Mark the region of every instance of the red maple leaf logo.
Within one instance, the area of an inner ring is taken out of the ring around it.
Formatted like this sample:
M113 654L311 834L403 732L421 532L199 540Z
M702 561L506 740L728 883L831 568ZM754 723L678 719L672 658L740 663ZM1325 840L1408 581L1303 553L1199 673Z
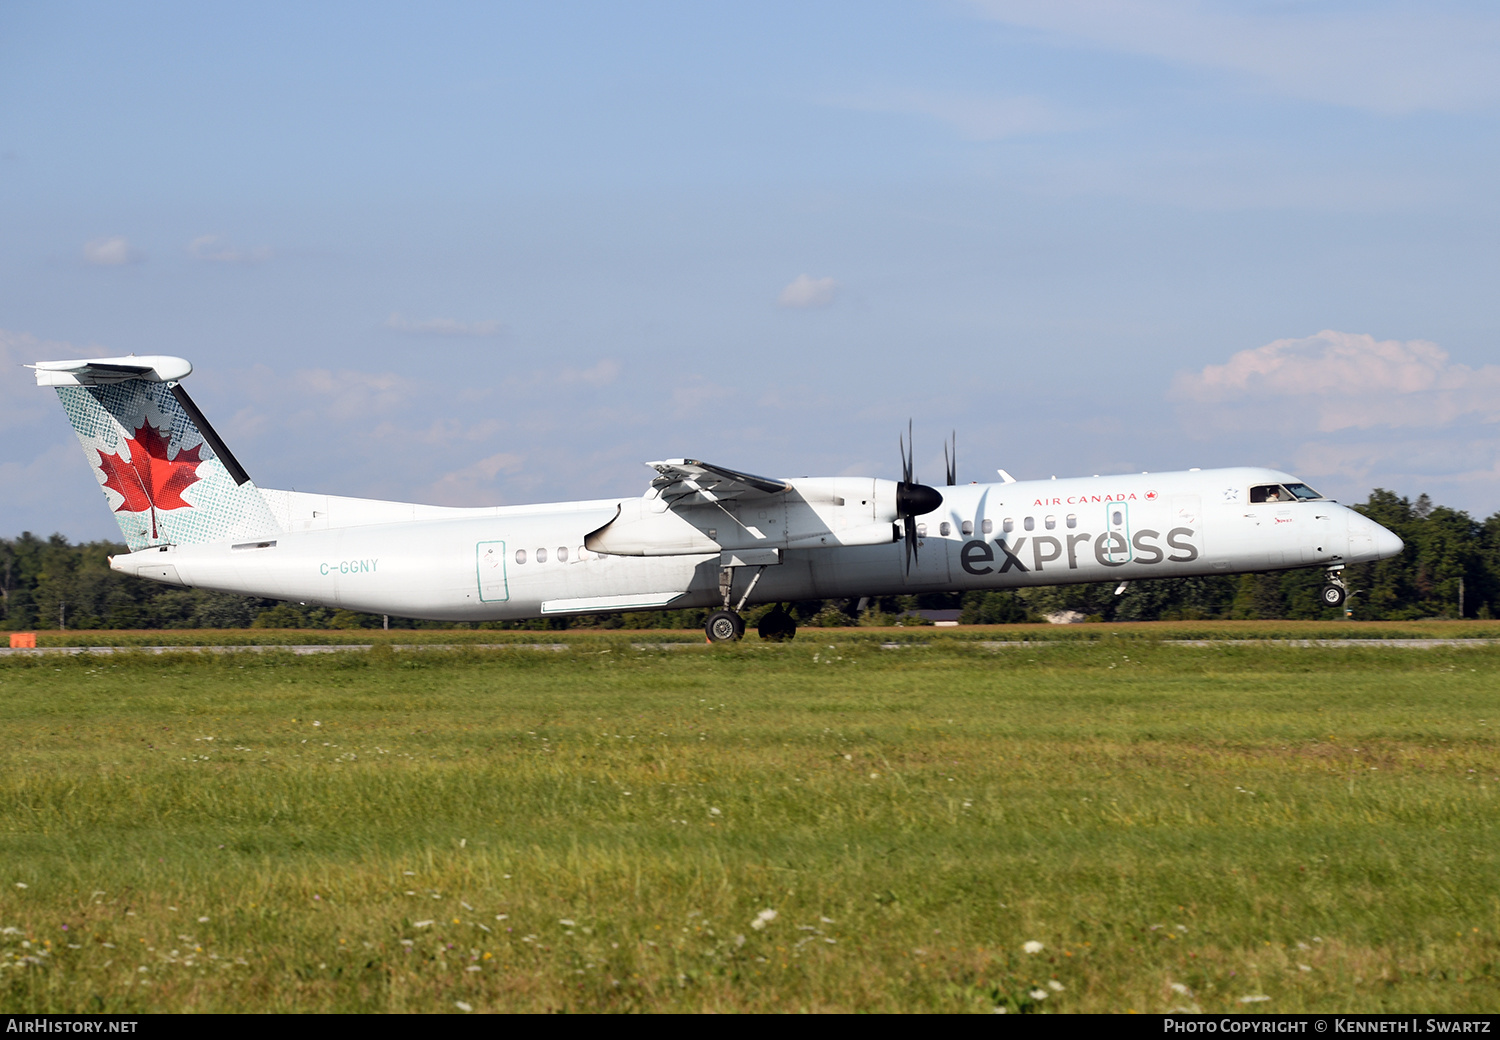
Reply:
M123 503L114 510L137 512L150 509L152 513L152 538L157 538L156 509L192 508L180 495L185 489L201 479L195 471L200 462L201 443L190 449L179 450L174 458L168 459L169 438L147 421L126 442L131 453L128 462L115 453L106 454L98 448L100 468L105 475L104 485L122 495Z

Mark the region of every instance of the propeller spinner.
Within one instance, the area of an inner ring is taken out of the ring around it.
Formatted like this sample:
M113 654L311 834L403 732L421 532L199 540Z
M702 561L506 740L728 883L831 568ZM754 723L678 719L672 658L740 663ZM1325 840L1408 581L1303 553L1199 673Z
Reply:
M934 488L916 482L913 471L914 465L912 450L912 425L909 420L908 435L899 442L902 459L902 479L897 488L896 503L898 516L903 522L906 551L906 569L909 574L913 562L917 560L918 544L916 517L932 512L941 506L943 501L942 494Z

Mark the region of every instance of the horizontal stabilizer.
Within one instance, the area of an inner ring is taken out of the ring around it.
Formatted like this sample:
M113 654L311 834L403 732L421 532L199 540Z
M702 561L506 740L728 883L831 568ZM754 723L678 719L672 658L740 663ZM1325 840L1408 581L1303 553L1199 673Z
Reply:
M29 366L35 370L38 386L91 386L110 385L132 379L138 379L150 382L174 382L184 378L192 372L192 365L183 358L156 355L130 356L115 358L45 361Z

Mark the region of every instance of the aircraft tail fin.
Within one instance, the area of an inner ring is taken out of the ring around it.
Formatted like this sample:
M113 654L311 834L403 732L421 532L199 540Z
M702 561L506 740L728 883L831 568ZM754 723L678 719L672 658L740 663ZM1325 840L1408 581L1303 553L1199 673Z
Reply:
M281 529L257 487L179 383L192 369L184 359L162 356L131 357L44 362L33 365L39 386L54 386L132 552L163 544L197 544L261 536Z

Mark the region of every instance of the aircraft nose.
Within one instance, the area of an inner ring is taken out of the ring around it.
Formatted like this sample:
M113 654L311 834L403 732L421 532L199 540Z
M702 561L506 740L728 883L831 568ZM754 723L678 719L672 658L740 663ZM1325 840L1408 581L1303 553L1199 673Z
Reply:
M1351 510L1348 515L1349 554L1347 562L1354 563L1374 562L1394 556L1403 550L1405 544L1397 535L1361 514Z
M1403 551L1404 546L1403 540L1393 532L1377 524L1371 524L1374 529L1374 537L1375 559L1384 559L1392 557Z

